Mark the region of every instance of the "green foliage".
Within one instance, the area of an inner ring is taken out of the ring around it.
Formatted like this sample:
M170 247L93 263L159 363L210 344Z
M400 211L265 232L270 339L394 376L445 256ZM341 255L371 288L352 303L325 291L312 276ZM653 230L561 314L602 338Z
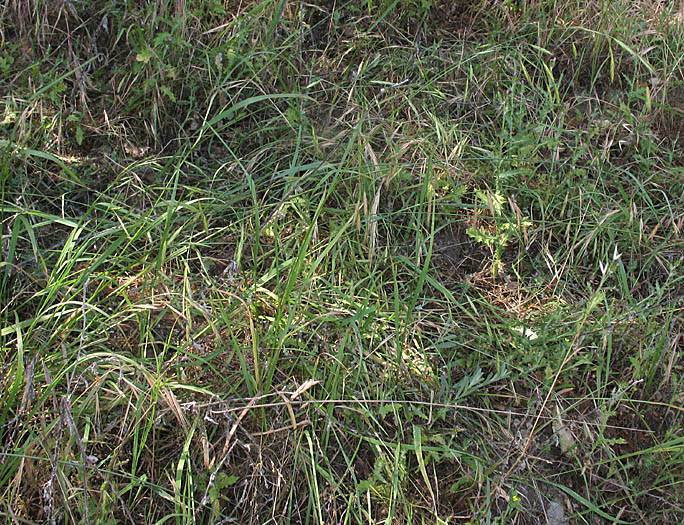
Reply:
M519 234L523 228L529 227L533 224L526 219L520 220L505 215L504 210L505 198L500 194L476 190L475 195L481 206L490 210L495 223L493 231L485 226L470 227L466 231L468 235L476 241L484 244L492 250L491 275L498 276L503 270L502 254L512 237Z
M613 2L453 2L378 0L312 3L275 1L166 1L46 3L0 14L5 39L0 50L0 339L0 512L18 522L335 523L450 523L455 515L477 523L544 521L559 502L570 521L683 522L681 404L684 373L680 352L682 268L682 146L680 136L682 34L665 3Z

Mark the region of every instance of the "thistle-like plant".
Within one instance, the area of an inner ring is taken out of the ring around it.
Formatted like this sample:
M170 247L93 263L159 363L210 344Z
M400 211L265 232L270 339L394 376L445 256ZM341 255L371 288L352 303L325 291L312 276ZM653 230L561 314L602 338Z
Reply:
M520 220L514 217L507 216L504 212L505 197L501 193L479 190L475 190L477 203L488 207L496 224L493 229L481 224L468 228L467 233L471 238L488 246L492 252L492 261L491 268L492 276L498 275L503 269L502 255L504 250L511 238L518 230L531 225L530 221L525 218Z

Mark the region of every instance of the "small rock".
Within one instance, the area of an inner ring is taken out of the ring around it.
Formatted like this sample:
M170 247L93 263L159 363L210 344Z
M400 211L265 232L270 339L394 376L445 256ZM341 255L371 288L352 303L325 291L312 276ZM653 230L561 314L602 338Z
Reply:
M569 521L565 513L563 505L557 501L550 501L546 509L547 521L547 525L568 525Z

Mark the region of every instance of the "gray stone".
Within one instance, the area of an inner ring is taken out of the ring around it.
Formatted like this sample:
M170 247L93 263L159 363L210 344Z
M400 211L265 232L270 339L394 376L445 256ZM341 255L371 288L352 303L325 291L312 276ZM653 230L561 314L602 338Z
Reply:
M562 504L557 501L550 501L546 508L547 522L548 525L569 525L569 521L565 514L564 508Z

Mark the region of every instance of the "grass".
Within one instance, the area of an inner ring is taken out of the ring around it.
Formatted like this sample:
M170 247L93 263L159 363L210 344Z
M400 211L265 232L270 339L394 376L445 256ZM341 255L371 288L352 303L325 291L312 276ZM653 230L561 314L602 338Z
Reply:
M681 523L684 518L683 371L684 167L681 132L683 90L681 11L655 2L494 1L458 2L370 0L306 4L279 0L51 3L5 1L0 12L1 162L0 363L0 513L7 523Z

